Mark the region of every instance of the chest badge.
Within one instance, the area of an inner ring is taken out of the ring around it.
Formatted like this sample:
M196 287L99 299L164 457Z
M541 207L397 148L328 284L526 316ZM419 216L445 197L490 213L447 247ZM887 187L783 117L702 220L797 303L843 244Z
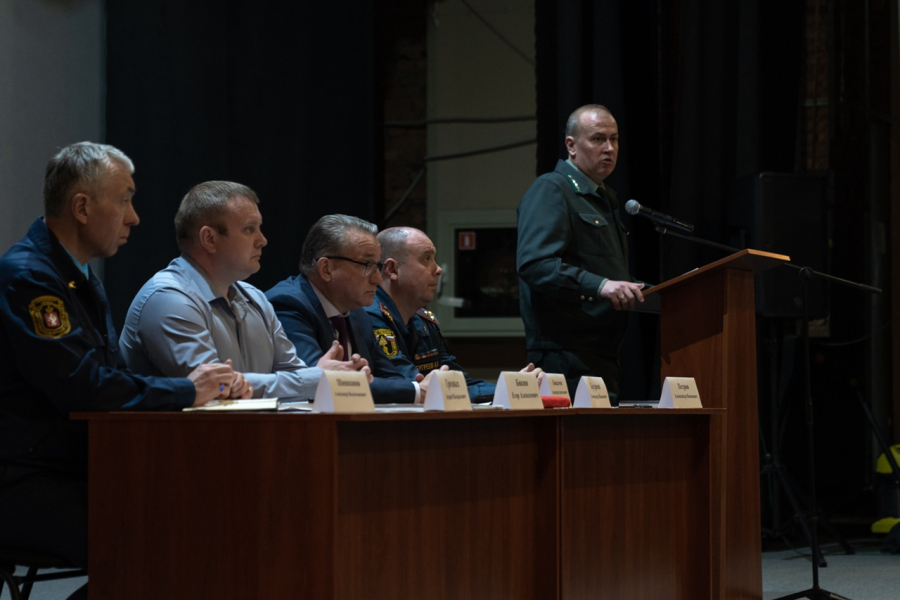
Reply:
M399 351L396 341L396 337L394 333L391 329L382 328L374 330L374 335L379 346L384 353L389 358L393 358L397 356Z
M70 332L71 328L68 315L65 309L62 299L54 296L41 296L36 298L29 304L29 308L35 332L39 337L50 338L58 338Z

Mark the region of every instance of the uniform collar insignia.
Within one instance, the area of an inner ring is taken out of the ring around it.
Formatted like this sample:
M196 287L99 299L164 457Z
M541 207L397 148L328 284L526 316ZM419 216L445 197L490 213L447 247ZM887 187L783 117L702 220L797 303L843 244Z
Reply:
M382 313L393 323L394 320L392 315L390 311L383 302L379 302L379 306Z
M436 324L439 325L439 323L436 317L433 312L425 309L420 309L416 312L419 316Z
M581 193L582 191L579 184L578 183L572 175L573 174L567 174L566 176L575 190L576 192Z

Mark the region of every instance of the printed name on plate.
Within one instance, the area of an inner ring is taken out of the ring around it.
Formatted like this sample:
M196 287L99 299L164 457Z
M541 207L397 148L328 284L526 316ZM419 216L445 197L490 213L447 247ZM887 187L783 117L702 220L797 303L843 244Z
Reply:
M318 383L313 404L313 411L324 413L341 413L374 412L374 404L370 388L365 373L358 371L323 371L323 375Z
M537 379L533 373L513 372L501 372L498 381L493 401L493 405L515 410L543 410L543 404Z
M465 379L462 372L453 370L445 371L437 370L432 372L432 379L429 383L424 404L425 411L450 411L473 410L470 399Z
M552 396L563 397L571 399L564 374L548 373L544 373L544 377L540 389L542 396Z
M662 393L659 404L659 408L702 408L702 404L695 380L691 377L666 377L663 386Z
M584 376L580 379L577 389L573 407L580 408L611 408L611 403L606 385L602 377Z

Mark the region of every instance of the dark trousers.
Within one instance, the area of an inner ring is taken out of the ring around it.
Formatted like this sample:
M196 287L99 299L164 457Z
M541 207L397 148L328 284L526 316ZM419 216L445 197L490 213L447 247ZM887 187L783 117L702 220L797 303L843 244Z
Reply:
M616 405L619 392L620 365L618 358L612 358L585 351L547 350L528 350L527 359L546 372L563 374L566 378L570 396L574 400L577 386L582 376L593 376L602 377L609 393L612 405Z
M82 478L50 471L24 470L0 465L0 544L6 547L45 552L56 556L70 563L74 567L87 568L87 482ZM69 596L70 600L87 599L87 584Z
M10 466L0 481L0 544L10 548L19 548L49 553L68 561L72 566L86 568L87 564L87 482L82 478L44 470L19 470Z

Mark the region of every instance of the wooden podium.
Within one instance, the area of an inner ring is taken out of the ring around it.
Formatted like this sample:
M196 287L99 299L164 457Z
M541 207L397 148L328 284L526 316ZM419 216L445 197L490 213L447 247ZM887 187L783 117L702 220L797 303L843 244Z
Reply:
M732 599L761 599L761 528L759 470L754 275L790 260L788 256L747 249L741 251L653 287L645 295L659 294L660 304L661 377L694 377L705 408L726 408L726 416L722 435L724 454L714 461L712 468L722 474L711 479L723 487L719 496L724 500L712 510L722 512L717 520L722 526L713 534L712 553L720 568L713 568L713 589L719 591L718 597Z

